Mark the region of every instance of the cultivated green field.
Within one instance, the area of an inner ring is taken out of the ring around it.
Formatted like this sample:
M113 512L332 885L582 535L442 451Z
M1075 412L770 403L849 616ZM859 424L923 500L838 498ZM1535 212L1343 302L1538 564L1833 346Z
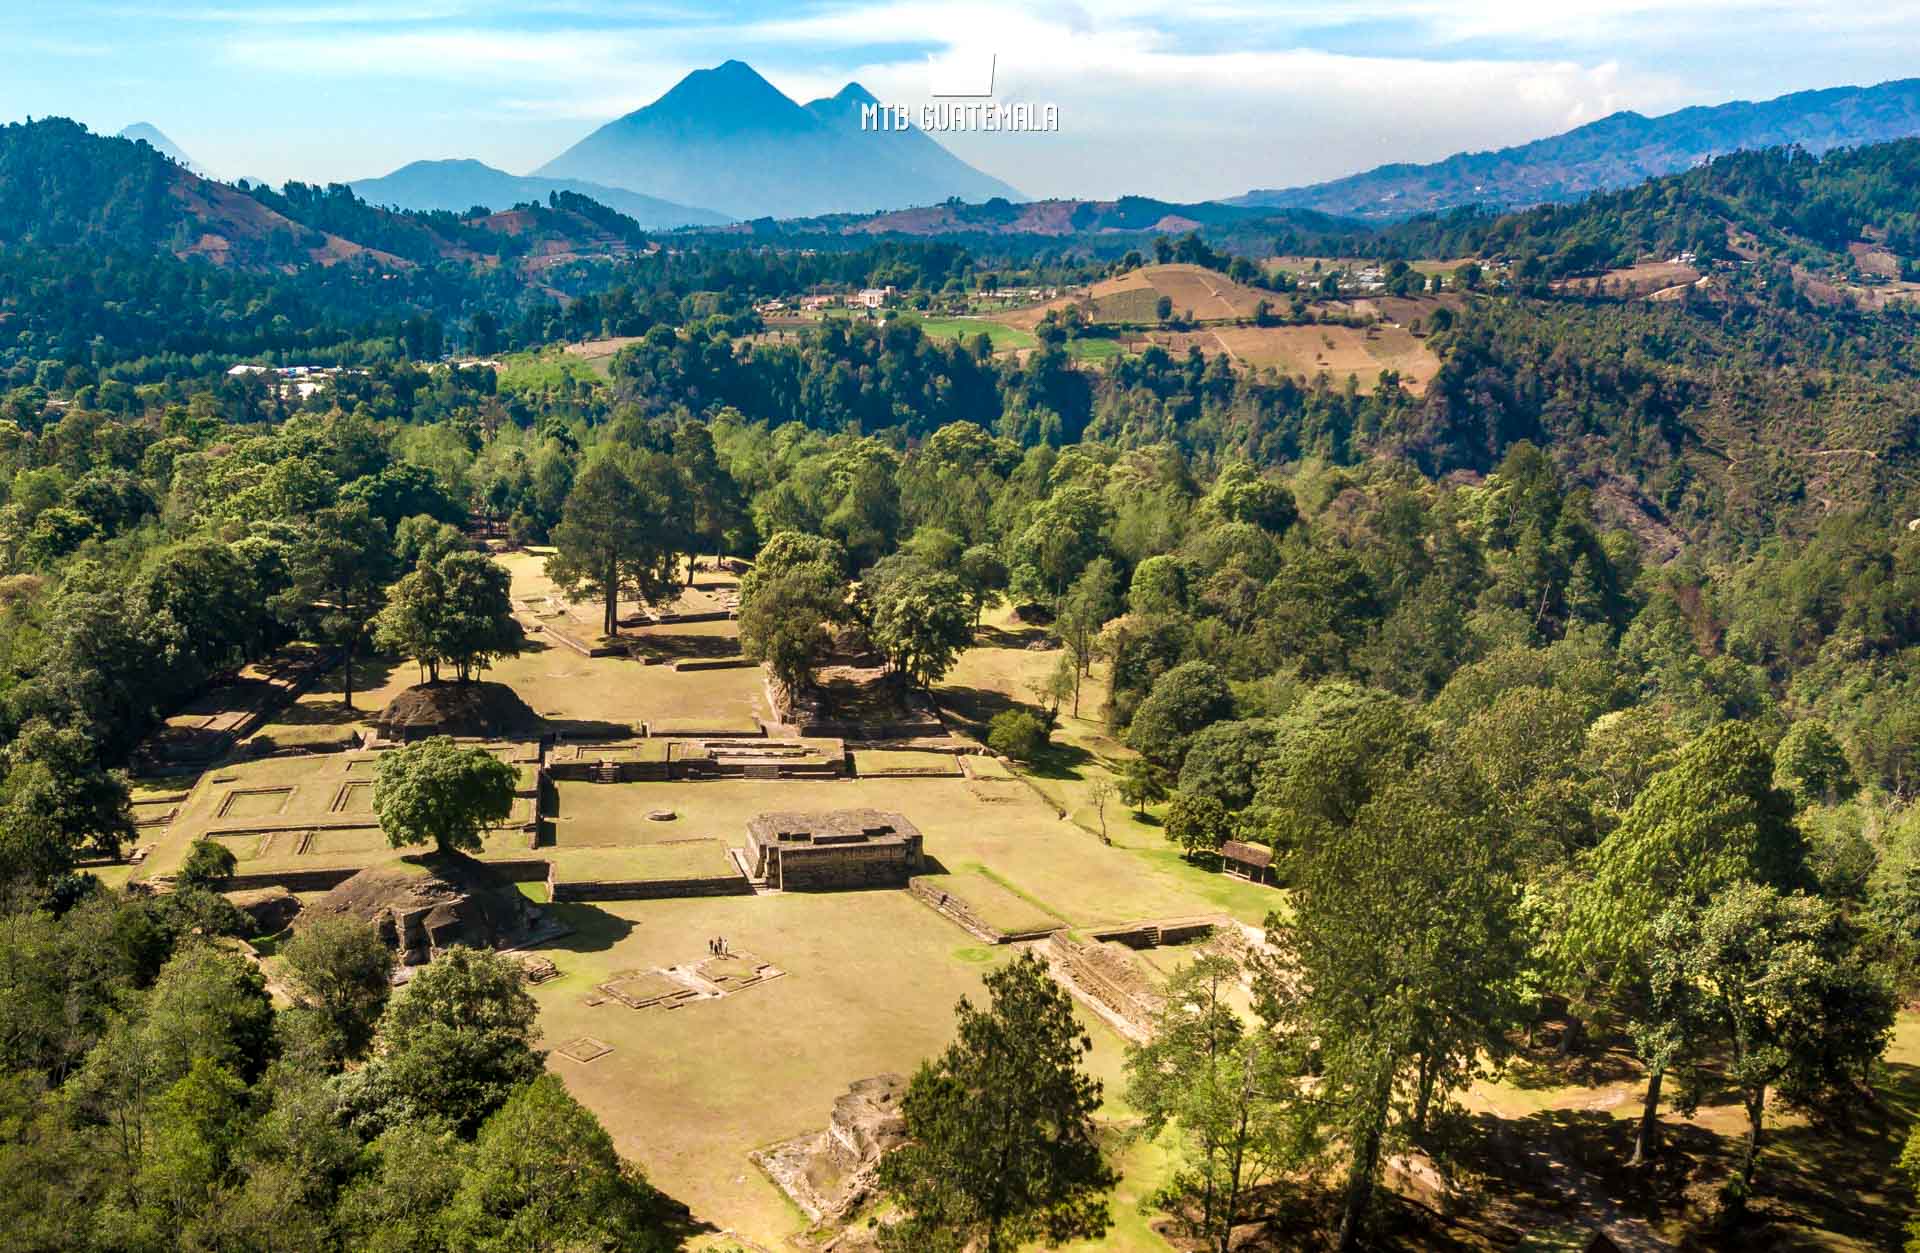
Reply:
M557 349L548 349L538 353L514 353L502 359L502 367L497 373L497 388L505 392L537 392L559 388L563 380L570 379L579 384L597 386L607 378L606 363L610 361L612 353L590 355Z
M995 352L1037 347L1038 339L1029 331L981 318L956 317L922 319L920 324L924 333L932 338L969 340L980 334L987 334Z

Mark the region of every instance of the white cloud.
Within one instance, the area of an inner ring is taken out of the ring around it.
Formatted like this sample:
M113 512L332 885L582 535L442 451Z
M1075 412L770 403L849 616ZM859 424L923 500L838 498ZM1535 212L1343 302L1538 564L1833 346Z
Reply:
M444 117L473 120L475 155L502 161L501 148L524 155L557 125L607 120L656 98L689 70L741 55L797 100L830 93L856 78L889 102L920 103L927 95L926 61L899 48L998 54L1000 97L1060 103L1061 133L1053 136L961 135L949 140L961 156L1035 194L1112 195L1130 191L1188 200L1330 178L1392 160L1418 161L1539 138L1628 107L1651 113L1725 98L1745 34L1778 53L1782 40L1866 47L1920 35L1920 3L1909 0L1858 9L1830 0L1697 0L1683 8L1652 0L1195 0L1170 11L1161 0L968 0L886 0L868 5L835 0L753 15L691 9L681 0L646 9L615 0L402 0L393 8L320 0L268 9L275 21L232 21L219 46L228 66L332 85L344 79L421 88ZM216 2L193 13L207 20L230 11Z

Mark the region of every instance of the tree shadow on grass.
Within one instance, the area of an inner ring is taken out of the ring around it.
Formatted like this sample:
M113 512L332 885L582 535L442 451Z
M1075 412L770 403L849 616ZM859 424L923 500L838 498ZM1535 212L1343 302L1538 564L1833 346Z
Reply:
M1084 748L1077 745L1052 741L1027 764L1028 772L1037 778L1065 781L1079 781L1084 778L1082 768L1095 761L1094 755Z
M570 933L555 940L547 947L574 952L600 952L612 948L632 932L637 925L589 902L557 902L544 907L555 920L570 929Z
M366 692L383 686L393 681L395 676L403 670L411 672L415 671L415 663L408 659L370 654L357 653L353 660L353 695L359 702ZM345 664L336 664L325 673L319 676L307 687L307 694L328 694L339 696L345 689Z
M1806 1240L1811 1233L1836 1234L1871 1248L1900 1248L1903 1216L1910 1210L1912 1197L1897 1181L1895 1166L1920 1105L1920 1066L1887 1062L1873 1104L1841 1100L1822 1107L1819 1113L1846 1115L1779 1127L1780 1111L1770 1106L1755 1177L1757 1198L1752 1217L1764 1226L1749 1229L1757 1238L1750 1247L1772 1247ZM1730 1158L1738 1141L1726 1141Z
M942 712L960 722L976 735L984 738L987 726L995 715L1011 709L1022 709L1044 718L1043 712L1031 705L1017 701L997 690L964 686L942 686L935 691L934 697Z
M690 659L713 660L739 657L741 653L738 638L729 636L663 632L656 634L636 634L630 637L629 651L662 662Z
M678 1249L685 1248L695 1239L718 1234L722 1229L712 1222L695 1218L688 1205L654 1187L653 1221L671 1243L669 1247Z
M1537 1092L1573 1086L1599 1087L1619 1083L1644 1083L1645 1070L1628 1045L1620 1041L1589 1042L1581 1049L1562 1055L1557 1042L1568 1028L1567 1020L1549 1018L1536 1026L1534 1047L1522 1049L1509 1059L1502 1077L1516 1088Z
M1014 630L1010 630L991 625L983 625L976 630L975 639L977 645L983 647L1014 649L1028 649L1034 641L1046 639L1049 634L1045 628L1034 626L1025 626Z

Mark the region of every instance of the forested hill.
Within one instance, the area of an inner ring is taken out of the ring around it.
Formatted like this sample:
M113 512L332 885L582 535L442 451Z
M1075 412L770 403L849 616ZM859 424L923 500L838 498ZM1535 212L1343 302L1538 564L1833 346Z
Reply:
M1491 152L1461 153L1432 164L1391 164L1345 178L1301 188L1254 191L1230 203L1265 208L1309 208L1328 213L1377 220L1389 220L1471 204L1502 208L1573 199L1681 170L1726 152L1792 145L1816 152L1920 134L1920 78L1863 87L1844 87L1796 93L1766 101L1691 108L1652 118L1623 111L1560 135Z
M1550 205L1498 216L1470 210L1398 224L1359 245L1382 255L1504 257L1523 263L1523 276L1553 277L1596 272L1655 256L1693 250L1704 262L1767 259L1822 266L1843 265L1860 244L1891 256L1910 275L1920 250L1920 138L1814 155L1790 147L1733 154L1688 171L1568 205Z
M0 244L161 252L236 269L288 271L306 266L358 263L389 270L449 263L476 269L509 263L531 273L562 258L624 255L646 243L634 220L575 193L557 192L547 204L470 217L445 212L405 213L370 207L343 185L313 187L294 182L277 192L265 187L235 186L200 177L147 144L96 135L69 119L52 118L0 127Z

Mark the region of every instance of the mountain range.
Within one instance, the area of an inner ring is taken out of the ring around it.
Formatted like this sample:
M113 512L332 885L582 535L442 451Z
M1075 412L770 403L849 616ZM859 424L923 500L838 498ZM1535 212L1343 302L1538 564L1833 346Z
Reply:
M675 203L622 188L577 180L516 176L471 159L415 161L382 177L358 180L350 184L356 194L371 204L406 210L465 212L478 205L503 210L520 203L545 201L555 191L578 193L625 214L648 229L670 229L686 225L714 226L735 220L725 214Z
M1251 191L1226 203L1254 208L1300 208L1369 220L1391 220L1468 205L1508 208L1575 199L1592 192L1630 186L1651 177L1677 172L1731 151L1797 145L1815 154L1920 134L1920 79L1905 79L1867 87L1844 87L1795 93L1764 101L1694 107L1651 118L1623 111L1562 134L1498 151L1457 154L1432 164L1392 164L1336 180L1291 189Z
M79 245L196 258L227 269L284 272L350 262L392 272L452 263L479 272L507 266L530 278L583 258L627 256L648 245L637 223L590 199L563 195L557 204L479 215L428 215L392 211L367 204L344 186L318 187L291 181L278 190L262 185L241 186L204 178L168 156L149 140L101 136L68 119L43 118L0 127L0 246L59 247Z
M786 96L744 62L732 60L690 74L655 102L603 126L534 172L537 177L580 180L635 191L683 204L704 206L743 219L869 212L960 200L1024 199L1016 189L969 166L921 131L862 132L859 107L875 99L857 84L803 106Z

